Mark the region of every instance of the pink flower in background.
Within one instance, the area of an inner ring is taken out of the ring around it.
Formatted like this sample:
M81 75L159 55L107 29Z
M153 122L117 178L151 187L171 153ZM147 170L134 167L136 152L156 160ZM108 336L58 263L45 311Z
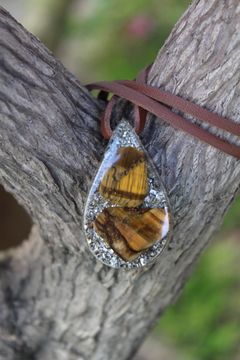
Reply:
M155 27L153 17L152 17L148 14L141 14L137 15L131 19L130 20L126 26L125 31L126 31L126 35L131 37L134 38L138 38L140 39L149 37L154 30Z

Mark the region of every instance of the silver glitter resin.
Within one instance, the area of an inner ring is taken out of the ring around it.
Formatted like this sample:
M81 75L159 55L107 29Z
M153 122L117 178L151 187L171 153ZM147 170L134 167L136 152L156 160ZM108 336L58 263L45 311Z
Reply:
M112 153L116 153L118 148L130 146L134 147L138 150L144 152L146 156L148 184L149 187L147 195L140 207L161 208L170 213L168 200L159 176L145 151L145 150L138 137L128 122L122 120L114 132L113 136L110 140L104 156L103 160L94 180L87 199L84 216L84 230L87 242L91 252L96 256L96 258L106 265L114 268L125 269L139 268L146 265L160 255L166 246L169 235L155 244L133 261L127 262L120 258L96 231L93 227L94 220L103 210L105 208L118 205L110 203L102 198L99 192L99 186L108 165L109 160L112 156Z

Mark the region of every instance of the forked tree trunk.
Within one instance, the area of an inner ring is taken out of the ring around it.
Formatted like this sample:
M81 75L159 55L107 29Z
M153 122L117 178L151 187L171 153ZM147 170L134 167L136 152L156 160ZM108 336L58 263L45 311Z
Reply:
M30 34L1 8L0 15L1 42L0 59L1 78L0 95L0 166L1 182L28 211L35 223L29 239L17 248L1 253L0 259L1 277L0 285L1 329L0 358L6 360L20 359L49 360L129 360L165 309L178 298L198 259L219 227L226 211L238 193L240 181L240 161L191 137L150 115L141 139L160 173L169 195L173 213L174 229L168 248L153 264L139 270L120 271L106 267L96 260L87 249L82 231L82 216L87 193L106 146L100 132L99 121L104 104L93 97L51 54L35 37ZM236 122L240 122L240 0L195 0L176 25L164 46L160 51L149 77L149 84L157 86L197 103ZM189 119L225 138L226 134L195 119ZM228 140L237 145L237 138L229 135Z

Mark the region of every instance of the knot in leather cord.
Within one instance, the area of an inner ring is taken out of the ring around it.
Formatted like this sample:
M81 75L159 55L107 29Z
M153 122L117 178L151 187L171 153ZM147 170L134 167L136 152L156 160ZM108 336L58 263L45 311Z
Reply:
M135 111L134 130L138 135L143 131L145 124L147 111L152 113L175 127L212 146L228 154L240 159L240 147L226 141L195 124L174 112L167 107L162 104L164 104L191 115L216 127L240 137L240 125L231 121L187 100L181 98L168 92L146 84L147 80L147 76L153 64L150 64L139 73L135 81L124 80L120 80L109 82L105 81L88 84L86 88L90 90L96 89L100 90L98 97L100 99L106 100L109 93L115 94L108 103L101 119L101 130L104 137L110 139L112 135L110 120L112 110L117 101L120 97L124 98L135 104Z

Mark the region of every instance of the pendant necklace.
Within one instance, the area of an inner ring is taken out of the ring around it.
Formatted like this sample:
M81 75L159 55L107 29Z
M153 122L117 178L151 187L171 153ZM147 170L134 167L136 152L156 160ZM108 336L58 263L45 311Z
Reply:
M158 173L143 146L138 136L144 128L147 110L148 111L182 131L230 155L240 159L240 147L218 136L171 110L173 108L188 114L236 136L240 137L240 125L178 96L146 84L147 76L153 64L150 64L138 74L136 81L121 80L110 82L96 82L86 86L88 90L96 89L100 90L98 98L106 101L108 93L115 94L108 103L101 120L101 129L104 137L110 139L102 162L96 175L89 193L84 212L84 232L90 250L98 260L104 264L114 268L123 269L139 268L148 264L159 256L166 247L170 236L173 222L167 195ZM124 98L135 104L134 130L124 118L112 133L110 119L112 109L119 97Z
M90 190L85 208L84 221L84 231L91 252L104 264L116 268L135 268L144 266L160 255L166 245L170 232L170 211L167 197L159 176L134 130L128 122L122 120L115 130L106 150L104 157Z

